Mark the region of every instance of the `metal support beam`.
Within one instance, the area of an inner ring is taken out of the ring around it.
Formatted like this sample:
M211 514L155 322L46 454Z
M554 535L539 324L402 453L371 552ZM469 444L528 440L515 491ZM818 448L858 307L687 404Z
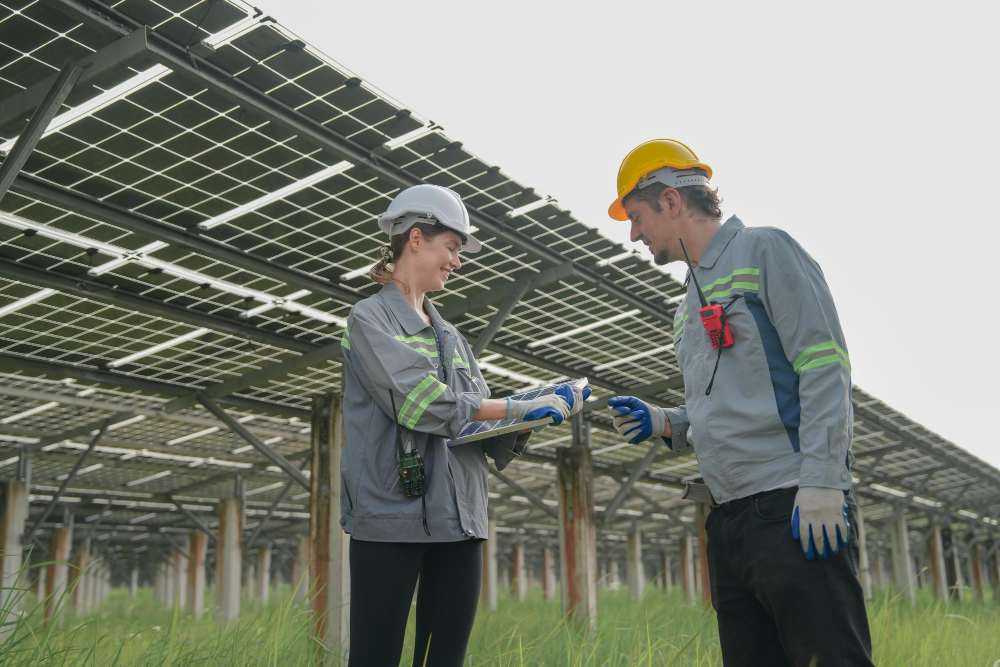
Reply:
M123 67L138 58L146 56L147 50L144 31L136 31L123 38L117 40L93 53L76 60L81 72L76 85L81 86L113 67ZM14 122L26 120L33 110L41 106L47 94L55 86L59 73L50 76L9 97L0 101L0 128Z
M299 138L371 172L387 183L403 188L423 183L422 179L397 166L386 165L372 157L370 150L316 122L274 98L261 92L222 69L154 33L149 33L146 38L150 54L163 65L245 108L263 116L295 133ZM484 232L501 238L514 247L553 264L562 264L566 258L542 243L511 229L504 221L469 206L470 222L481 228ZM613 298L666 324L673 321L665 307L657 307L646 298L617 289L595 270L582 266L574 266L574 275L599 287ZM93 21L96 15L83 3L76 0L49 0L51 4L70 16ZM119 29L115 22L141 30L147 29L133 19L105 6L102 11L108 15L105 30L117 33Z
M271 504L265 516L260 521L251 534L247 539L245 543L245 548L250 549L258 536L272 515L279 504L284 498L290 489L295 480L290 480L281 491Z
M654 437L650 446L643 458L632 469L628 477L612 500L606 507L602 521L602 526L609 526L614 516L638 479L646 470L651 462L665 443L663 437Z
M72 379L85 382L135 389L147 394L163 394L169 396L189 396L192 403L196 401L193 388L147 379L125 374L94 369L51 361L0 353L0 372L44 375L51 379ZM289 418L294 417L307 421L309 417L308 411L257 400L230 396L216 397L220 402L239 409L256 411ZM206 388L207 393L213 393Z
M74 62L68 62L58 74L31 117L26 127L20 134L0 167L0 200L4 197L33 150L82 73L82 68Z
M531 281L517 282L484 330L480 333L472 347L473 357L480 356L493 339L500 328L523 296L533 287Z
M92 439L87 449L81 454L76 463L67 476L48 504L25 535L24 542L30 544L33 540L34 535L38 528L48 517L54 508L67 487L85 462L104 434L111 422L111 418L105 419Z
M234 419L211 398L202 392L198 392L198 401L215 416L226 424L229 429L236 433L308 491L311 487L309 480L300 469L293 465L283 456L274 450L246 428L243 424Z
M180 511L188 519L201 531L207 535L213 540L213 542L217 540L215 533L196 515L188 509L183 506L181 502L176 499L172 496L168 496L169 501L173 503Z
M551 507L544 503L543 499L533 492L525 488L516 482L511 478L490 465L488 469L493 474L502 482L518 493L525 496L529 501L554 519L558 519L559 513L555 508Z
M152 316L211 330L283 349L304 353L315 350L315 346L304 340L254 327L250 327L244 322L232 320L190 309L179 307L78 276L70 276L5 259L0 259L0 275L41 287L46 287L67 294L119 308L137 311Z

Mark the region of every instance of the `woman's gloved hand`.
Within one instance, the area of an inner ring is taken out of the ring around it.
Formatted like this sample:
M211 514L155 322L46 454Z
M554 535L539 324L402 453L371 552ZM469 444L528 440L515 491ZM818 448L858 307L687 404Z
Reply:
M566 384L561 384L555 391L556 394L562 396L570 406L569 416L577 414L583 409L584 403L592 393L592 389L588 387L581 388Z
M844 494L841 490L816 487L800 487L795 497L792 519L792 536L800 541L801 548L807 559L812 560L817 556L822 560L837 553L840 547L847 545L850 534L850 527Z
M550 394L529 400L516 400L508 399L508 410L507 417L527 421L542 419L546 417L552 417L555 424L559 424L570 415L570 406L564 397L558 394Z

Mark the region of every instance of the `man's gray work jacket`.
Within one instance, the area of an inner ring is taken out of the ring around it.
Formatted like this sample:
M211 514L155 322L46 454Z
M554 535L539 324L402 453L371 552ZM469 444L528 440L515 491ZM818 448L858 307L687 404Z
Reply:
M489 439L450 447L449 442L470 422L490 393L466 339L450 324L444 321L427 298L423 303L433 325L429 327L392 282L352 307L342 341L344 373L344 413L345 439L341 462L341 523L345 531L360 540L394 542L444 542L487 537L488 469L484 449L489 447ZM426 468L426 514L429 537L424 530L422 498L405 496L398 472L397 419L402 429L402 437L420 452ZM493 439L504 439L506 447L522 446L529 435L510 434Z
M849 452L853 434L850 361L833 299L819 265L786 233L776 228L748 228L733 216L712 236L693 272L707 301L723 305L736 343L722 350L710 395L706 394L718 356L699 317L700 305L694 281L689 278L686 297L675 313L673 332L675 352L685 383L686 406L666 409L673 437L666 441L676 452L692 444L703 476L717 502L725 502L786 485L812 486L847 490L851 484Z

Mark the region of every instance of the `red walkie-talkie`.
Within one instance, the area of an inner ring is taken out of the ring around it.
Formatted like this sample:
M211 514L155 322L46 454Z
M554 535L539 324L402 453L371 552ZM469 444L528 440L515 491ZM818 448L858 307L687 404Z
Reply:
M680 240L681 245L691 277L697 291L701 306L699 313L701 321L709 337L713 350L722 347L731 347L734 343L734 338L724 310L720 304L707 302L694 274L693 268L689 259L683 240Z

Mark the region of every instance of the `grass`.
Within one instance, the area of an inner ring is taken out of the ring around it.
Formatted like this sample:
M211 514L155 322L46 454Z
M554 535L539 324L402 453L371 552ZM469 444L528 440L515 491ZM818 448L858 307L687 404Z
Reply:
M308 638L309 618L304 609L293 604L290 589L286 586L267 607L245 602L239 624L223 628L208 614L200 620L163 609L154 599L151 589L142 589L134 600L126 590L115 590L94 614L82 619L67 611L56 624L44 625L36 602L30 596L23 601L26 612L17 623L11 638L0 645L0 665L313 665L317 645ZM538 589L530 591L524 603L501 596L498 611L478 613L466 664L480 666L558 665L581 666L721 665L714 614L710 609L683 601L678 595L667 596L651 586L641 604L632 603L624 591L602 593L600 600L601 621L597 632L589 636L562 617L558 603L544 602ZM916 608L884 591L868 609L877 666L915 665L1000 667L1000 605L997 601L953 603L946 607L936 603L927 591L920 591ZM413 617L411 613L401 665L410 665L413 642ZM328 664L341 664L336 655L325 653ZM212 610L214 602L208 594L205 609Z

